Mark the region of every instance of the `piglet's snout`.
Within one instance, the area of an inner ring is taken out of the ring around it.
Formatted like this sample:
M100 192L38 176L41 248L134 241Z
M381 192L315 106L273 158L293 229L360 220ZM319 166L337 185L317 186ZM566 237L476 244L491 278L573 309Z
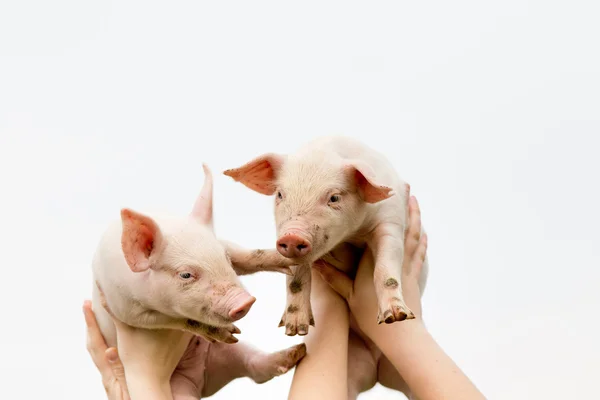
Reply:
M241 291L230 300L231 307L228 314L232 321L237 321L244 317L249 311L256 300L256 298L250 295L246 291Z
M285 233L277 242L277 249L282 256L289 258L294 258L303 257L311 253L312 247L309 241L294 233Z

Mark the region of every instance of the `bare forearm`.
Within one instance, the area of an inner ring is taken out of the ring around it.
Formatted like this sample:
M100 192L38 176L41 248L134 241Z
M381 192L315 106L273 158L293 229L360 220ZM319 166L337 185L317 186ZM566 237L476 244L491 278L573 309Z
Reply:
M307 347L307 353L296 368L288 399L308 399L317 400L322 399L347 400L347 365L349 320L346 302L336 294L331 292L328 287L320 288L315 286L325 284L320 277L313 275L313 291L325 296L320 298L313 297L313 306L315 322L315 327L310 329L308 335L305 336L305 343ZM330 293L323 293L323 289L327 290Z
M373 336L374 341L402 376L415 396L421 400L438 399L486 399L483 395L447 354L443 350L433 338L420 321L412 320L399 323L378 326L377 333ZM399 338L393 341L389 338Z

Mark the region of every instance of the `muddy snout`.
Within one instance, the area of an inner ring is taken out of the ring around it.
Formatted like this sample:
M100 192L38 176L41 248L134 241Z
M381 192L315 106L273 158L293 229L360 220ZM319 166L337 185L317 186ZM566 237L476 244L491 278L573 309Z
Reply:
M289 258L300 258L306 256L312 252L312 246L309 240L305 239L304 237L299 234L295 232L288 232L283 235L277 240L277 249L282 256Z

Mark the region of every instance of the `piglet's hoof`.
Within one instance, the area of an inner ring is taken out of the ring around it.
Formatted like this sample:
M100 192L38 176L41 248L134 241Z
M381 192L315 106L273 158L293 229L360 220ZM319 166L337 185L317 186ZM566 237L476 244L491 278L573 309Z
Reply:
M195 333L203 337L212 343L217 342L221 342L231 344L236 343L240 340L232 335L242 333L235 325L231 324L224 327L219 327L208 325L202 325L197 328L200 328Z
M277 376L283 375L295 366L306 354L306 347L304 343L302 343L280 351L268 354L260 354L254 357L251 361L252 377L255 382L260 384L268 381Z
M393 323L397 321L402 321L408 319L414 319L415 315L401 299L397 297L392 297L386 304L385 308L380 306L377 323L380 324L384 323L389 324Z
M297 306L291 305L286 309L278 326L279 327L286 326L285 334L288 336L293 336L298 335L303 336L308 334L309 326L314 326L315 325L313 316L311 311L307 312L300 309Z

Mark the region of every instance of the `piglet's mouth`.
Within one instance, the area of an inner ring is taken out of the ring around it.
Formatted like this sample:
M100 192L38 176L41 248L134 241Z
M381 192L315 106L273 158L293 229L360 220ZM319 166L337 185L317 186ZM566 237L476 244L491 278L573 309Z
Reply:
M192 319L187 319L186 323L190 328L206 330L207 333L212 334L218 333L220 331L225 328L200 322ZM241 333L241 331L234 325L232 325L232 332L230 333Z

